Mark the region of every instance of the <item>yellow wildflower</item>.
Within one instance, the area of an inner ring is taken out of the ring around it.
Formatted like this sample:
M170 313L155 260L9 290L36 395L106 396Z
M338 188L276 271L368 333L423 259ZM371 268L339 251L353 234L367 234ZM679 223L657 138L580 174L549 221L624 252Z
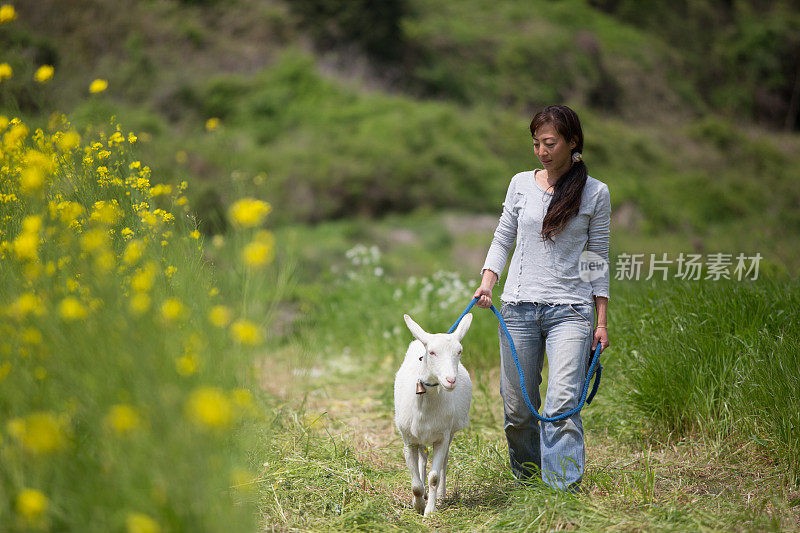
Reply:
M144 293L135 293L131 300L129 305L131 312L137 315L140 315L146 312L150 307L151 300L148 294Z
M158 523L148 515L136 512L132 512L127 515L126 520L126 529L127 533L160 533L161 529Z
M85 210L81 204L73 201L67 201L58 203L56 206L59 218L64 225L69 226L79 217L84 214Z
M131 144L133 144L138 140L136 136L133 132L130 132L128 136L128 142Z
M124 143L125 139L121 132L119 131L115 131L110 137L108 143L109 146L112 146L114 144L119 144Z
M41 519L49 507L49 499L40 491L33 489L25 488L18 494L16 502L16 511L29 522L35 522Z
M220 119L215 117L212 117L207 120L205 124L205 129L210 132L213 131L219 127L220 123Z
M103 79L96 79L89 85L89 92L93 94L101 92L106 90L108 86L107 80Z
M116 204L116 200L112 200L111 202L103 201L98 201L93 204L93 210L89 219L101 222L103 224L110 226L116 224L123 214Z
M57 148L63 152L67 152L79 146L80 142L80 136L76 131L70 130L62 134L56 142Z
M60 302L59 307L59 313L62 318L68 321L81 320L87 317L88 312L85 306L77 299L73 297L67 297Z
M134 235L134 233L129 227L125 227L121 232L121 237L122 235L123 239L127 240L131 239Z
M10 306L9 313L12 316L19 319L23 318L30 314L38 315L42 315L45 309L40 298L32 293L24 293L18 297L16 301Z
M164 195L168 195L172 193L172 189L171 185L165 184L157 184L150 189L150 195L154 197Z
M230 401L226 395L218 388L209 386L196 389L192 392L185 406L185 411L188 418L198 426L210 428L222 428L229 425L233 417L233 409Z
M110 429L118 435L124 435L132 432L141 426L141 418L137 410L132 406L125 404L118 404L112 406L104 419L105 426Z
M271 210L270 204L253 198L243 198L234 203L229 210L229 214L235 224L241 227L254 227L260 225Z
M39 239L38 233L28 232L23 231L13 242L14 251L19 259L24 260L22 259L34 260L38 258L38 253L37 251Z
M175 160L177 163L182 164L186 163L188 159L188 155L186 151L182 150L180 150L175 153Z
M173 321L181 318L185 311L185 307L178 299L168 299L162 304L161 311L162 317L167 321Z
M34 372L34 377L40 381L45 379L47 375L47 371L46 370L43 366L40 365L35 367Z
M17 14L13 5L5 4L0 7L0 24L13 21L17 18Z
M94 228L84 233L81 238L81 249L87 252L93 252L108 246L110 244L110 240L104 228Z
M191 238L196 240L200 238L200 232L197 230L193 230L190 234L190 236Z
M254 267L261 267L271 262L274 257L274 238L271 232L265 231L260 231L254 240L246 245L242 251L242 260L246 265Z
M22 419L12 419L7 426L8 432L21 442L24 448L36 454L52 453L64 447L66 443L66 430L64 422L51 412L35 412Z
M148 292L152 287L155 277L157 271L155 263L149 262L142 268L138 270L131 278L131 287L138 292Z
M53 77L54 71L54 67L51 65L41 65L37 70L34 75L34 80L40 83L44 83L48 81Z
M223 305L217 305L212 307L209 313L208 318L212 325L219 327L225 327L230 323L232 316L231 310L227 307Z
M20 189L25 193L31 193L40 190L44 182L45 176L43 170L39 167L27 167L22 170L20 174Z
M199 359L197 355L193 353L189 353L181 357L180 357L175 360L176 371L182 376L188 376L193 374L196 372L199 365Z
M1 382L10 374L12 367L10 361L6 361L1 364L0 365L0 382Z
M168 266L167 266L164 272L167 278L171 278L177 270L177 267L170 265ZM162 246L163 244L167 241L162 241Z
M258 345L262 340L261 332L256 324L245 319L240 319L231 324L231 334L235 341L241 344L248 345Z
M12 77L13 71L11 67L7 62L2 62L4 63L0 63L0 83L3 79Z
M140 259L143 254L145 247L144 243L141 239L130 240L123 254L123 260L126 264L131 265L136 263Z

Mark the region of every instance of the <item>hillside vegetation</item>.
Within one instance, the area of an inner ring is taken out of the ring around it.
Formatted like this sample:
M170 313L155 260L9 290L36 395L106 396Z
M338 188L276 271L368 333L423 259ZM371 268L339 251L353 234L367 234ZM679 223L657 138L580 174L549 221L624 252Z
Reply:
M0 26L0 39L16 75L0 84L3 105L41 122L53 108L67 111L79 129L115 117L145 134L144 153L153 166L155 182L197 181L189 198L206 234L223 232L231 182L238 178L251 194L274 200L274 223L315 222L359 215L374 217L424 206L496 213L510 176L535 165L526 126L536 108L559 100L577 108L584 122L587 140L585 159L592 175L608 183L612 191L615 239L622 248L671 251L690 242L693 251L761 251L780 268L796 271L800 197L800 143L796 135L770 131L749 121L761 115L744 101L769 100L753 88L779 86L794 95L784 62L791 61L798 12L788 4L770 1L757 27L747 26L748 2L731 7L712 1L674 8L655 3L640 11L623 2L424 2L398 2L395 10L372 10L337 4L232 1L135 3L123 14L110 2L98 0L70 4L21 2L16 23ZM697 25L712 11L724 14L708 34L696 30L716 55L737 53L740 61L709 59L694 41L680 39L681 13ZM37 84L30 78L36 64L54 64L57 84ZM744 83L736 69L760 64L769 84ZM110 79L107 92L85 99L87 83L95 75ZM379 35L394 35L400 55L389 53ZM209 133L203 124L216 117L220 125ZM317 31L322 14L328 23L326 32ZM374 27L378 36L354 29ZM752 39L737 38L745 30Z

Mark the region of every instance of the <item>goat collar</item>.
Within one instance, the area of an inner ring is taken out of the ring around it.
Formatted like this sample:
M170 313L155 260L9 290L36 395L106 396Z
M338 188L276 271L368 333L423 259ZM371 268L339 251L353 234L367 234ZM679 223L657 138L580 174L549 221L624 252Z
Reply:
M417 383L416 388L416 394L426 394L426 390L425 386L430 387L438 386L439 382L431 384L424 381L420 379Z

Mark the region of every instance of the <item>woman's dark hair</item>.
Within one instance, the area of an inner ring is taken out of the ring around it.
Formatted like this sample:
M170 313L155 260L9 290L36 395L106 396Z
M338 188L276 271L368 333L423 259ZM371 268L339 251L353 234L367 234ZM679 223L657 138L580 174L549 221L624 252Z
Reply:
M588 176L586 167L583 161L573 162L569 170L559 178L554 188L554 192L546 214L543 220L541 233L543 240L549 239L553 242L553 237L562 231L570 219L578 213L580 206L583 190ZM538 112L533 118L530 125L531 136L535 136L535 131L543 125L551 124L556 130L567 142L575 141L576 145L571 152L582 152L584 139L581 125L577 114L568 107L560 105L551 105Z

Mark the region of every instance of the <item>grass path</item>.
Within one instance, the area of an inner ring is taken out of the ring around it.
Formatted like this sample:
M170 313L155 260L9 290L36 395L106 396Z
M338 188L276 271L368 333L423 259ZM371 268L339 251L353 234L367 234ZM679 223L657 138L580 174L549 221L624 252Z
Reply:
M576 497L555 492L543 486L523 490L516 487L507 470L507 450L502 428L502 403L499 395L497 370L472 375L474 387L470 427L457 435L451 450L448 497L435 517L424 519L411 509L410 481L402 456L402 442L393 425L392 381L402 354L380 356L346 353L302 363L295 347L266 356L260 369L266 392L276 399L280 411L297 423L283 425L279 461L305 466L307 473L292 474L291 487L301 490L284 504L274 489L276 480L286 483L286 469L279 469L280 478L265 471L263 481L273 485L263 509L268 530L384 530L389 529L458 531L469 529L560 530L733 530L737 531L800 530L800 490L787 487L780 473L748 445L657 438L616 413L607 382L584 416L587 444L587 467L583 493ZM317 475L320 464L325 464L330 475L346 481L343 497L322 487L327 483ZM310 509L302 500L316 501ZM297 504L297 512L288 510Z

